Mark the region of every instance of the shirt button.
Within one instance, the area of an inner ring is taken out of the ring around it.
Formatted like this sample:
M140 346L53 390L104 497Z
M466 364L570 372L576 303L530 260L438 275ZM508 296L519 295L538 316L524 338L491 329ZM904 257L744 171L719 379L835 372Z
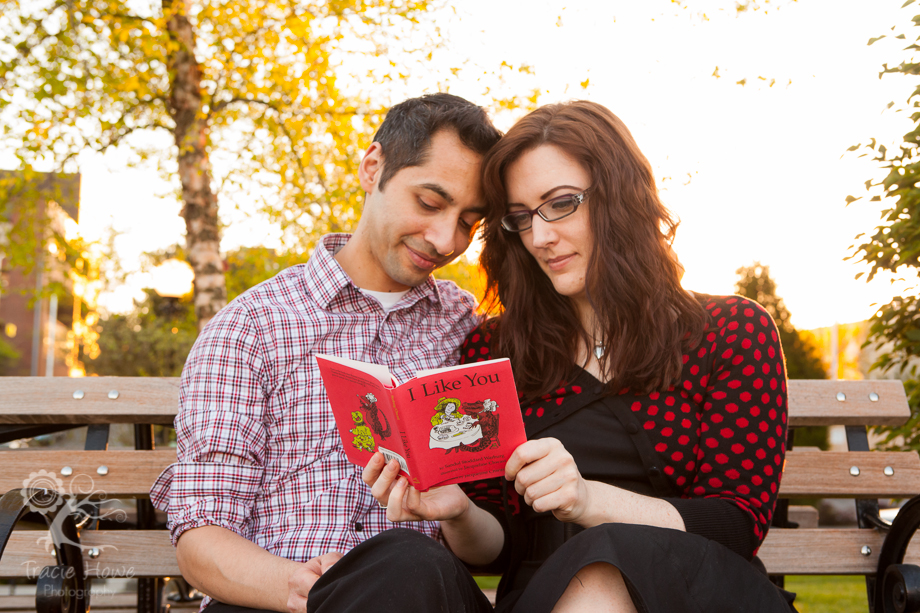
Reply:
M603 386L596 386L593 393L598 395L602 393L604 389Z
M656 478L660 476L661 472L660 471L657 467L654 466L648 469L648 476L652 478Z
M355 522L354 527L355 532L362 532L364 527L362 523L360 522Z
M638 433L639 429L637 425L633 423L629 423L626 427L626 429L628 433L633 435Z

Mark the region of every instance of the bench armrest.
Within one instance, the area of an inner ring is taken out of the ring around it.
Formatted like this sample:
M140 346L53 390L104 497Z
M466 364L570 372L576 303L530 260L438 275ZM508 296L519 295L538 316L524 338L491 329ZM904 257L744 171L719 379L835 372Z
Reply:
M36 597L36 608L39 613L58 611L65 613L86 613L88 592L85 579L82 551L77 528L73 518L72 501L49 489L24 489L13 489L0 497L0 557L3 552L17 523L31 510L38 510L47 523L59 566L44 567L38 576L39 581Z

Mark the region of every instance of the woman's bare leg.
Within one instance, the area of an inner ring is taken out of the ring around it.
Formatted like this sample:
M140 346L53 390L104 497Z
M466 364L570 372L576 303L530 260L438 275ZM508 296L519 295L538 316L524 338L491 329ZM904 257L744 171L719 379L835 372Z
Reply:
M620 572L616 567L604 562L597 562L582 568L570 582L566 590L553 609L553 613L637 613Z

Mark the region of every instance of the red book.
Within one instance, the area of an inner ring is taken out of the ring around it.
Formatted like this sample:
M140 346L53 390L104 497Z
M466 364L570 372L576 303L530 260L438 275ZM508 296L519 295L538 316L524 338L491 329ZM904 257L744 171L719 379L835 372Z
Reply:
M366 466L375 451L380 451L388 461L396 457L402 471L416 489L423 491L433 487L504 475L504 466L516 447L526 441L518 396L508 359L492 360L442 369L423 371L400 385L384 366L320 354L316 357L346 455L355 465Z

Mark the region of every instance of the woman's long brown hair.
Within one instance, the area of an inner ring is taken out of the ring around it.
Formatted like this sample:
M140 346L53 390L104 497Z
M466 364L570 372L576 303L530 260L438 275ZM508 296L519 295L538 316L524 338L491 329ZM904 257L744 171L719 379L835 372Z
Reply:
M593 181L586 202L595 247L588 261L586 292L607 342L600 366L613 376L607 387L610 393L628 389L646 393L667 388L680 378L683 350L700 342L708 316L700 303L679 286L683 270L670 248L678 223L660 201L650 165L622 121L602 105L585 101L543 106L517 122L483 160L483 189L490 212L484 221L484 247L480 258L487 277L485 305L493 312L503 312L494 323L492 346L494 357L510 357L519 392L528 400L541 396L574 376L579 337L592 349L593 331L585 331L570 300L556 292L551 282L525 248L519 235L504 231L500 222L508 204L505 182L508 167L528 151L545 144L557 147L588 170Z

